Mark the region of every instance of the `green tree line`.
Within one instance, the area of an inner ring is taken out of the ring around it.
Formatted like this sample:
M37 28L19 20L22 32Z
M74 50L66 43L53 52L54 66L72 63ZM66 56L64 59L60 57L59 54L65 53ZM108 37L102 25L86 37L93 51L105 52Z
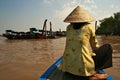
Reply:
M98 35L120 35L120 12L116 12L118 13L114 13L114 15L110 17L102 19L101 21L100 19L100 26L97 28L96 33Z

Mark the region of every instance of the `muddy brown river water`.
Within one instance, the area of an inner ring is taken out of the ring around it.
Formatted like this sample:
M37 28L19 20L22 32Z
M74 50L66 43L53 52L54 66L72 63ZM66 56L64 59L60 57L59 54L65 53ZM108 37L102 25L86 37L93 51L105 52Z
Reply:
M51 65L63 54L65 45L65 37L54 39L46 39L42 40L38 39L34 39L18 40L9 40L2 37L0 37L0 80L38 80L38 79L50 65ZM115 79L116 80L120 80L120 75L119 77L120 71L120 37L116 36L112 37L110 36L106 37L105 36L101 37L98 37L100 44L101 45L105 43L110 43L112 46L114 50L113 53L113 67L105 70L105 72L114 77Z

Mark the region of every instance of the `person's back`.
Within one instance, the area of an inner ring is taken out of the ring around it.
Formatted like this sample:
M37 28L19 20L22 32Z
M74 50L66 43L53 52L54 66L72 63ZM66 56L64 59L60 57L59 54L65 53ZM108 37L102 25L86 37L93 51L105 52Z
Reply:
M64 50L63 58L61 64L61 68L63 72L67 72L71 74L79 76L90 77L90 79L94 79L98 80L101 79L105 79L107 76L107 74L101 74L97 73L97 70L102 69L104 69L112 66L112 49L110 45L108 44L102 45L104 46L99 47L98 42L97 43L95 32L92 25L89 23L87 22L90 22L94 20L92 16L87 13L84 9L78 6L78 7L75 8L64 21L65 22L69 22L70 24L67 28L66 43L65 52ZM92 52L91 53L88 47L89 43L90 43L92 50ZM103 58L103 60L100 59Z
M89 23L78 23L80 24L76 23L78 24L70 24L67 28L66 44L66 48L64 54L62 66L62 70L65 71L69 72L76 75L83 76L90 76L94 74L94 62L92 58L92 53L89 52L89 47L88 49L89 41L93 33L92 31L93 31L91 27L93 26Z

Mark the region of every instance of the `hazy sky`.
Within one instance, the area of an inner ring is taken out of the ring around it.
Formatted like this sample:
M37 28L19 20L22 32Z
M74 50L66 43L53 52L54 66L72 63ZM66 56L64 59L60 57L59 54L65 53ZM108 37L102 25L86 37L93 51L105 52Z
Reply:
M38 29L42 29L43 25L45 19L48 19L47 26L49 31L49 22L51 21L53 26L53 30L59 30L61 28L62 30L66 30L66 25L68 25L68 24L63 22L63 21L68 14L76 7L79 5L80 6L87 10L87 11L94 16L97 21L103 19L103 18L113 16L113 13L119 12L120 10L120 0L0 0L0 34L2 34L7 29L11 29L17 31L29 31L29 28L34 27Z

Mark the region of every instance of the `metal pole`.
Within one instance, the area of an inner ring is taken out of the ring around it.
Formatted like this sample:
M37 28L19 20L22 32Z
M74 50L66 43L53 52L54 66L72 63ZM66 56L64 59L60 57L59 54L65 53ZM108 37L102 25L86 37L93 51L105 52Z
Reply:
M42 37L44 37L44 32L46 31L44 31L46 27L47 18L44 22L42 33ZM45 36L46 36L46 35L45 34Z
M95 23L95 32L97 28L97 20Z
M52 23L50 21L50 35L52 35Z

